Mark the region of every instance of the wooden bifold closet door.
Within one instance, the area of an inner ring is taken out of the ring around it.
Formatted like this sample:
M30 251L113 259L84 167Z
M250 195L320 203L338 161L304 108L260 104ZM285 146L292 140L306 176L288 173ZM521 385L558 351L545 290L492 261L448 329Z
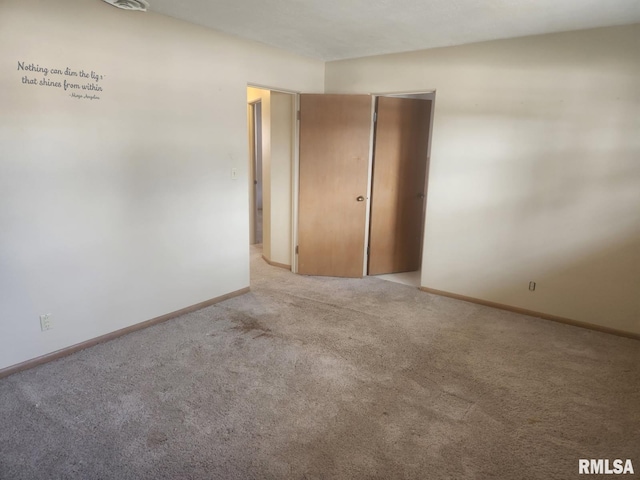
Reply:
M425 181L428 150L428 137L431 114L431 100L393 97L379 97L377 101L377 118L375 134L371 207L368 275L375 275L419 270L421 266L421 248L424 212Z
M298 274L321 275L344 277L363 277L364 259L369 155L371 130L372 104L370 95L325 95L301 94L300 99L299 199L298 244Z

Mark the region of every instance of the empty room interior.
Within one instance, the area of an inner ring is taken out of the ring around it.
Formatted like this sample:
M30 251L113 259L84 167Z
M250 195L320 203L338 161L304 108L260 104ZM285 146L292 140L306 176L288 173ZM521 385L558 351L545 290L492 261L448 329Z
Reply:
M447 1L187 0L1 0L0 5L0 479L567 479L589 474L640 475L640 3L636 0Z

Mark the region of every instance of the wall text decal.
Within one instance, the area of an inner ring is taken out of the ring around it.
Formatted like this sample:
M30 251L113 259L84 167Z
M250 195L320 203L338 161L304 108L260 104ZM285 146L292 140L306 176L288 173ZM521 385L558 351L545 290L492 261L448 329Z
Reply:
M93 100L99 100L102 98L97 94L103 91L103 82L105 75L97 73L93 70L74 70L67 66L65 69L51 67L22 61L17 61L17 71L24 72L21 78L21 84L60 89L68 93L70 97L78 99Z

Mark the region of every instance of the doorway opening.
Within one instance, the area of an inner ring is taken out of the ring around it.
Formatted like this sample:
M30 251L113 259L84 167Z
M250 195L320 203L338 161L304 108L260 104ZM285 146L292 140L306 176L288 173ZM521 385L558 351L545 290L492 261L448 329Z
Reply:
M291 270L293 256L292 241L293 234L292 223L294 204L293 200L294 196L293 173L295 168L297 95L292 92L287 92L261 87L247 86L248 139L249 153L249 208L250 243L260 250L261 257L269 264Z

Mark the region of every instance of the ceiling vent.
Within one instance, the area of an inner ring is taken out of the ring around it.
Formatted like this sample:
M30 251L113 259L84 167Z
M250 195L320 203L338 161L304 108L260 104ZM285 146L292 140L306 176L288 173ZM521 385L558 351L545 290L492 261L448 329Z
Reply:
M148 2L145 0L102 0L116 7L127 10L146 11L149 6Z

